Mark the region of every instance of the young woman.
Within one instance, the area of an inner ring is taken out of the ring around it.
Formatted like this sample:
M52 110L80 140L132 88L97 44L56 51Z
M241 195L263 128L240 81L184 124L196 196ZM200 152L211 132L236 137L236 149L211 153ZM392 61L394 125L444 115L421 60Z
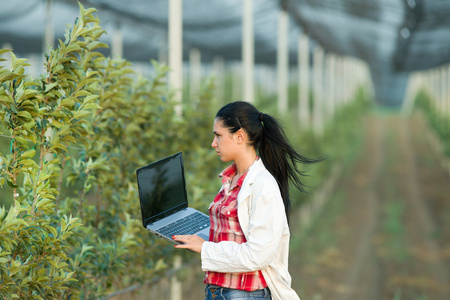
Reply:
M214 299L277 299L281 300L300 299L291 286L291 277L288 271L288 258L290 234L288 223L290 209L289 190L289 180L303 192L304 187L299 177L305 175L297 168L296 163L314 163L318 161L304 157L295 151L288 141L281 126L274 118L257 110L253 105L245 102L234 102L226 105L217 112L213 128L215 137L211 145L223 162L234 162L221 173L222 187L209 208L211 223L209 242L195 235L179 235L172 238L183 243L175 247L190 249L201 254L202 268L205 272L206 294L205 300Z

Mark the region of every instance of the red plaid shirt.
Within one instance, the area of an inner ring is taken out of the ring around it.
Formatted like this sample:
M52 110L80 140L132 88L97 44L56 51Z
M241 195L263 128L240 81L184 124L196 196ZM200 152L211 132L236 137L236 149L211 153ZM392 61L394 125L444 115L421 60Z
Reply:
M216 196L209 209L209 213L211 222L209 241L217 243L221 241L233 241L240 244L247 242L239 223L237 212L237 197L243 182L247 174L247 172L241 176L234 187L231 187L231 182L236 172L236 165L233 163L220 174L222 178L223 188ZM250 291L266 288L267 286L261 271L257 271L245 273L225 273L206 271L204 283L229 288Z

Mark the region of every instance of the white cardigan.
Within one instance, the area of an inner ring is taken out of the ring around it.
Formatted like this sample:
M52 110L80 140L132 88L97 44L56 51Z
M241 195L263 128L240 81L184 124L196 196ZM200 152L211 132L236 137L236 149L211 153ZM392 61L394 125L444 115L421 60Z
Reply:
M260 158L251 166L238 195L238 214L240 225L248 242L241 244L230 241L223 241L218 243L208 242L203 243L201 253L202 270L220 272L249 272L261 270L274 300L294 300L300 299L296 293L291 287L291 277L288 271L288 259L290 234L285 213L284 206L278 185L275 179L265 167Z

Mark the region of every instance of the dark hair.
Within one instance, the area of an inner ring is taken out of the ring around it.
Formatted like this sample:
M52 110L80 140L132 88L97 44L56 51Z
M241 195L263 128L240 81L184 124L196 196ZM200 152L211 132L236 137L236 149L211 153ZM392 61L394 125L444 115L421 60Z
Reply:
M216 119L222 121L222 126L226 127L231 133L235 133L241 128L245 131L248 136L250 144L258 153L268 171L274 176L278 184L285 207L286 216L288 221L291 207L289 195L289 180L301 191L305 193L305 186L301 181L300 176L305 176L304 172L298 169L297 163L309 164L318 162L324 159L310 159L298 153L289 142L282 127L276 119L267 114L262 113L251 104L247 102L238 101L227 104L218 111L216 115Z

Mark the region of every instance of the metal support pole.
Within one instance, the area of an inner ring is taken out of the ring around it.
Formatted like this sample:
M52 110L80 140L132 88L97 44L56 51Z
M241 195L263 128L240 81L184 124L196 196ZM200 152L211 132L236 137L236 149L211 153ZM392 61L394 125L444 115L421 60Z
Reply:
M182 284L178 279L175 274L171 276L170 283L170 300L181 300L182 298ZM181 258L178 254L174 259L174 269L180 270L178 269L180 269L182 265L182 260Z
M335 61L335 55L331 54L328 54L327 57L327 96L326 113L327 119L329 118L333 118L335 112L336 98L336 84Z
M313 127L316 133L320 135L323 131L324 127L323 112L323 95L322 91L323 85L323 59L324 53L321 47L317 47L314 51L314 95L313 118Z
M310 83L309 74L310 67L309 60L309 41L308 36L304 35L300 35L298 42L298 67L299 77L298 87L299 85L298 94L298 116L301 126L309 126L310 120L309 95L309 81Z
M225 71L225 63L223 57L215 57L213 61L213 75L215 79L215 96L218 102L218 103L222 104L223 102L224 97L225 75L224 77Z
M45 20L45 29L44 38L43 53L46 53L47 49L46 50L47 46L51 48L55 47L54 46L54 38L53 17L53 0L47 0L46 2L45 15L44 22Z
M278 111L284 114L287 113L288 107L288 60L289 56L288 55L288 29L289 19L288 14L286 10L282 9L279 14L278 32L277 67L277 80L278 102Z
M121 22L117 19L114 23L114 28L112 36L112 43L111 54L112 58L118 59L123 57L123 37L122 33Z
M242 43L243 78L243 92L242 99L243 101L252 102L254 101L254 40L253 17L253 0L243 0L243 15L242 22L243 26Z
M182 111L182 105L183 71L183 53L182 30L182 0L169 0L169 67L171 71L169 73L169 87L174 90L174 96L178 104L175 108L176 113L181 117Z
M45 30L44 37L43 54L47 53L47 47L48 47L53 50L54 46L54 39L53 16L53 0L47 0L46 2L45 15ZM53 129L50 127L46 130L45 135L46 139L51 140L54 134ZM52 156L54 155L49 153L44 156L45 161L49 161L54 157Z
M193 47L190 51L190 60L189 69L190 73L189 75L190 91L190 95L191 97L198 93L200 89L201 80L202 72L201 67L202 69L201 62L201 54L199 50Z

